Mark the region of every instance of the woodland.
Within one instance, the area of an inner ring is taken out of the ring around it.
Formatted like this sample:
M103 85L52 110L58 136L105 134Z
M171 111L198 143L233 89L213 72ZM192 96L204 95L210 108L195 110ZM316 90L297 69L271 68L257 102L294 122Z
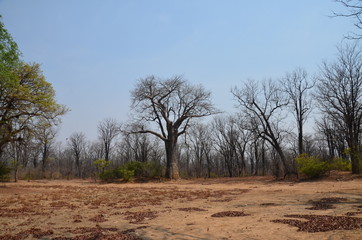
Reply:
M319 73L308 73L302 68L294 69L277 79L258 80L252 79L231 88L230 94L235 100L237 114L230 114L216 108L212 102L212 93L202 86L195 85L178 75L165 78L152 75L141 78L131 93L131 108L132 118L127 122L119 122L115 119L106 118L98 124L98 141L88 141L84 132L74 132L63 145L56 141L57 130L61 122L61 118L70 109L56 101L55 91L50 83L46 81L38 63L24 63L20 50L1 21L0 24L0 176L3 181L14 180L91 178L109 181L163 178L169 179L256 176L274 176L279 179L296 176L315 178L324 176L334 170L349 171L354 174L360 174L362 161L361 137L362 115L362 49L359 43L361 36L357 33L345 37L349 40L337 47L335 59L321 63ZM357 30L361 28L359 1L337 1L346 7L347 13L333 13L337 17L354 18Z

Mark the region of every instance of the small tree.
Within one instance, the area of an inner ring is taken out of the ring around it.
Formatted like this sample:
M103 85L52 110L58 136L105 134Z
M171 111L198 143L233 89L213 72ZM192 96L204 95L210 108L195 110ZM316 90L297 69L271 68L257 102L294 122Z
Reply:
M98 159L93 162L93 163L96 167L97 171L97 173L95 177L96 180L97 178L96 176L100 177L101 176L105 173L106 169L110 164L110 162L108 161L103 160L105 159Z

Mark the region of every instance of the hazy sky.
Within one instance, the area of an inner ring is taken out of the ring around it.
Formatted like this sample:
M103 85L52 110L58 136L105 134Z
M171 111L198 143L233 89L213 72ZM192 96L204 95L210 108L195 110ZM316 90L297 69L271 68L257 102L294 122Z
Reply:
M151 74L165 78L182 73L186 79L195 84L202 84L207 89L212 91L214 102L219 109L233 112L235 103L229 89L235 85L241 86L243 81L249 79L262 80L266 78L277 78L298 67L304 67L311 76L316 73L322 60L330 60L335 57L336 47L344 41L343 36L354 30L350 20L341 18L329 18L333 11L343 11L343 8L332 0L262 0L256 1L236 0L78 0L0 0L0 10L5 26L18 44L26 61L41 63L46 79L54 85L59 102L68 106L71 110L64 118L58 139L63 141L74 132L83 131L91 141L97 138L97 123L106 118L114 118L121 122L127 121L130 110L130 91L134 88L136 80Z

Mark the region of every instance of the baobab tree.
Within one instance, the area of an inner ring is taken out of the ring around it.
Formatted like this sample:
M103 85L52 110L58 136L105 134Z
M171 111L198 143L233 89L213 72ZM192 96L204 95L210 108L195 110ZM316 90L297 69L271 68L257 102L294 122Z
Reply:
M201 86L195 86L191 85L184 80L182 76L177 76L166 79L158 78L154 76L149 76L139 80L135 88L132 92L132 107L135 113L135 119L133 125L133 130L129 133L139 133L152 134L162 140L165 144L166 156L166 177L172 179L179 179L177 147L177 142L179 137L187 132L192 119L205 117L217 113L211 101L211 93L207 91ZM145 122L152 124L148 127L145 127ZM154 128L151 127L154 123Z

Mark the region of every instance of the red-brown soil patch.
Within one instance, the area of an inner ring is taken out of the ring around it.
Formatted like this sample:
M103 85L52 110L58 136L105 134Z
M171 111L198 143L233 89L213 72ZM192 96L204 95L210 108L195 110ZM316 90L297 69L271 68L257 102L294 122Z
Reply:
M144 211L146 212L126 212L125 215L128 216L124 219L129 220L129 223L137 224L141 224L144 223L144 220L151 220L157 217L156 212L148 211Z
M352 230L357 229L362 227L362 218L357 218L341 216L337 216L315 215L287 215L284 217L293 218L298 218L307 219L308 221L293 220L285 219L280 219L274 220L271 222L288 224L292 226L298 227L299 231L310 232L323 232L337 230Z
M323 198L319 200L310 201L310 203L314 206L306 209L313 210L322 210L333 209L336 207L332 204L339 203L342 201L346 201L348 199L335 197L331 197L329 198Z
M318 181L276 181L271 177L226 178L214 179L198 179L149 183L101 184L85 180L59 181L20 181L16 183L5 183L5 187L0 187L0 240L24 239L29 240L42 239L73 240L96 239L186 239L269 239L273 240L286 239L359 239L362 234L362 229L357 227L359 214L362 204L362 178L342 173L337 179L332 176ZM276 219L293 222L300 227L307 222L323 226L328 226L312 233L284 224L271 222ZM307 219L316 216L314 210L308 209L315 202L332 205L334 208L323 209L323 217L317 217L317 222ZM344 225L339 225L340 230L336 231L330 226L341 221L345 221ZM221 217L210 217L214 213ZM285 216L304 216L302 217L286 217Z
M202 211L207 211L207 210L200 208L194 207L191 207L187 208L178 208L179 211L184 211L188 212L197 211L201 212Z
M248 214L243 213L245 212L239 211L226 211L224 212L219 212L212 215L210 216L213 217L237 217L248 216Z

